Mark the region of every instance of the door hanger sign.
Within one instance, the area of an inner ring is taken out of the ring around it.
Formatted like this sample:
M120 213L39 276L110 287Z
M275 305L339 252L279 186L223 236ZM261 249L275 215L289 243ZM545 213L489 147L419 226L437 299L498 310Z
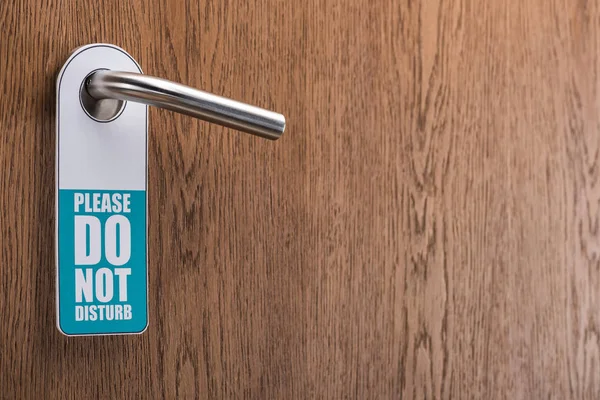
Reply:
M83 94L85 78L95 71L103 69L141 73L139 65L123 50L113 45L96 44L77 48L62 68L57 78L56 155L56 269L57 327L64 335L102 335L142 333L148 325L147 268L147 105L127 101L116 116L108 122L94 119L83 109Z

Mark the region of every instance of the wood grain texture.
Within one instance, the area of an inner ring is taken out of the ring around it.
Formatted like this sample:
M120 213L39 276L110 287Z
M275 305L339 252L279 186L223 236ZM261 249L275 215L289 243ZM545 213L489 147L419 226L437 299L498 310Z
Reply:
M306 1L261 0L257 2L58 0L0 2L0 399L67 398L475 398L600 398L600 5L593 1L539 0L496 2L466 0ZM288 119L287 131L279 142L269 142L154 108L150 113L149 170L149 241L150 327L144 335L66 339L55 328L54 246L55 78L71 49L92 42L115 43L137 58L145 72L282 112Z

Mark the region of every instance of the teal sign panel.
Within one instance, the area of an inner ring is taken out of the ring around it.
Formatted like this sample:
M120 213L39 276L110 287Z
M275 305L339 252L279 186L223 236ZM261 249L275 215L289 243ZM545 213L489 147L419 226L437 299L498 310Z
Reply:
M59 190L58 250L58 265L59 327L64 334L75 335L131 333L143 332L147 324L146 208L146 191L95 191Z

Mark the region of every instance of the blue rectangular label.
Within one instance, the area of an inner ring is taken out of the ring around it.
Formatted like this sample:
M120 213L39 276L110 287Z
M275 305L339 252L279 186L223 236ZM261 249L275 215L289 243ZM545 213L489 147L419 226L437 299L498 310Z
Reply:
M58 190L58 278L57 282L59 321L59 326L63 333L70 335L137 333L143 332L147 325L147 293L146 192L142 190L133 191L95 190Z

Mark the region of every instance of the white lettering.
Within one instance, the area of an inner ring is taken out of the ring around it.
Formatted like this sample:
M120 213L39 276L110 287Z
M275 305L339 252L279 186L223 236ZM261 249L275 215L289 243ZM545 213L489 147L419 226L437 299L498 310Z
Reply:
M123 265L129 261L131 254L131 228L128 218L121 215L113 215L107 219L105 229L105 252L106 258L111 265L119 266ZM118 238L119 248L119 254L117 254L117 227L118 225L119 240Z
M99 219L93 216L76 215L74 219L75 223L74 235L75 255L75 264L80 265L94 265L99 263L101 258L101 247L100 242L101 236L101 229ZM89 238L89 254L87 248L88 242ZM88 227L89 229L89 237L88 234Z
M113 212L118 213L120 213L122 210L121 199L122 195L119 193L114 193L112 196L113 208Z
M74 210L75 212L79 212L79 206L83 204L84 204L84 195L81 193L75 193L74 195L74 199L75 205Z
M126 320L130 320L132 317L132 309L131 305L127 304L123 306L123 315L124 315L123 319Z
M101 321L106 320L110 321L115 320L132 320L132 306L128 304L122 305L105 305L95 305L75 306L75 321Z
M114 274L118 276L119 294L119 301L123 302L127 301L127 278L131 273L131 268L115 268Z
M104 193L102 196L102 205L101 212L111 212L111 201L110 196L108 193Z
M123 193L123 212L128 213L130 212L130 195L129 193L125 193L124 195Z
M110 301L113 297L113 293L114 289L113 284L113 275L110 269L106 268L100 268L96 273L96 298L101 302L105 303Z
M86 302L92 302L93 300L92 268L87 268L85 271L85 277L83 274L83 270L78 267L75 271L75 294L77 303L81 303L84 297Z
M75 309L75 320L78 321L83 321L84 319L84 310L83 306L76 306Z

